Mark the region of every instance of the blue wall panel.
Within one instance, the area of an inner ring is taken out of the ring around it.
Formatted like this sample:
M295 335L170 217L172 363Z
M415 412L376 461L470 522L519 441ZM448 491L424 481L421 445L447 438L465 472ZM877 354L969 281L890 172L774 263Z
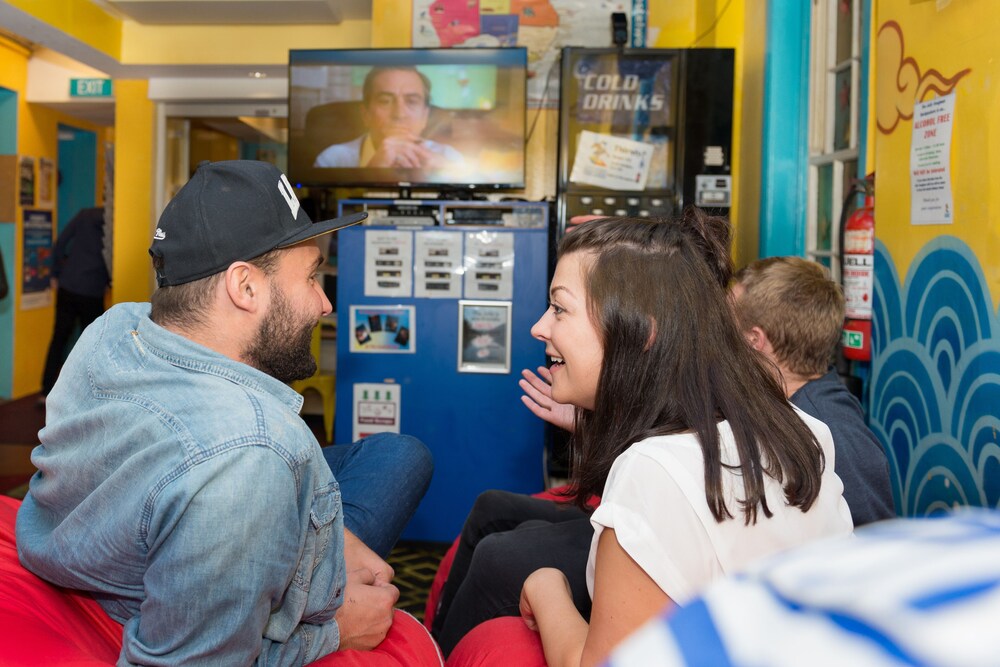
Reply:
M1000 348L1000 319L993 305L985 271L972 249L957 237L942 235L927 243L913 259L904 280L896 272L897 264L881 241L876 240L870 426L887 451L897 512L904 516L922 516L944 513L959 505L1000 507Z
M768 5L767 42L765 69L759 252L761 257L781 255L804 255L805 238L808 162L808 114L810 3L777 1L772 0Z
M94 132L60 124L59 129L58 154L58 166L61 178L58 188L57 217L57 233L62 231L68 223L80 210L95 206L97 153L96 152L96 136Z
M13 391L13 343L15 287L14 262L15 238L15 224L0 222L0 251L2 251L6 276L9 287L9 294L0 301L0 398L8 399L12 397Z
M0 220L0 251L3 255L4 265L10 293L0 301L0 398L11 398L13 391L13 347L15 280L14 276L16 227L14 220ZM17 93L8 89L0 88L0 155L15 155L17 148Z

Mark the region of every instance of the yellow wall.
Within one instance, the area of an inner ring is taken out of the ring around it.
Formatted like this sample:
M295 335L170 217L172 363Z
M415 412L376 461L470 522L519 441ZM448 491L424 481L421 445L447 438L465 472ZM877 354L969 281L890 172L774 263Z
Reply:
M122 29L122 63L131 64L287 64L289 49L327 48L363 48L371 45L371 22L354 20L326 26L304 25L234 25L224 26L202 25L144 25L125 20Z
M28 50L0 37L0 86L18 93L18 106L17 151L19 155L33 157L37 163L43 157L56 161L58 153L58 125L66 124L96 133L98 157L95 169L97 174L95 200L101 203L104 182L103 155L102 147L109 137L105 129L41 106L25 102L24 97L27 81ZM12 397L19 397L39 391L44 361L54 322L54 306L21 310L21 281L17 279L22 265L23 233L22 223L23 208L18 204L15 216L15 256L9 259L15 268L15 281L11 287L14 300L14 332ZM55 209L53 205L53 234L55 230Z
M1000 18L1000 5L990 0L915 3L911 0L879 0L875 14L875 126L875 190L876 246L870 425L887 450L897 511L905 516L924 516L962 505L1000 506L1000 476L996 473L1000 452L1000 421L996 397L1000 392L997 368L1000 355L1000 321L995 310L1000 287L1000 231L993 216L1000 204L1000 135L995 133L1000 75L1000 45L994 32ZM911 225L911 156L914 125L911 119L915 104L945 94L954 94L950 165L953 224Z
M186 172L190 175L203 160L213 162L227 160L235 160L240 158L240 141L232 136L214 130L203 128L193 128L190 134L190 157Z
M86 0L7 0L7 3L77 39L115 59L120 59L121 51L121 21L100 8L97 3Z
M762 116L766 22L766 3L758 0L679 0L675 2L649 2L649 25L656 38L647 45L657 48L735 48L733 139L731 160L733 180L731 219L735 228L734 254L737 265L742 265L756 258L758 253L759 210Z
M411 0L372 0L372 22L371 45L374 48L408 47L412 45L412 12L413 8Z
M115 123L116 130L115 153L115 185L112 301L116 303L131 301L147 301L152 291L152 275L148 252L155 221L153 194L154 170L155 106L148 98L148 81L115 81L116 108Z
M908 119L900 119L891 133L874 130L876 178L876 234L888 247L902 278L918 251L939 234L959 237L977 253L995 302L1000 289L1000 230L991 215L1000 209L1000 179L996 178L1000 167L1000 135L996 130L1000 76L1000 51L995 29L1000 21L1000 5L989 0L970 0L945 4L940 10L931 2L913 4L907 0L880 0L877 10L876 31L890 21L897 22L903 33L903 58L913 58L918 73L928 77L921 86L918 75L908 67L903 68L908 86L904 92L896 92L897 73L903 66L895 55L888 30L872 45L876 66L875 92L878 123L888 127L897 114L911 114L916 90L925 91L923 101L936 96L930 89L934 69L946 80L970 69L954 83L955 105L951 157L954 221L951 225L912 226L910 222L910 177L909 170L912 124ZM938 83L934 87L947 89L952 87Z

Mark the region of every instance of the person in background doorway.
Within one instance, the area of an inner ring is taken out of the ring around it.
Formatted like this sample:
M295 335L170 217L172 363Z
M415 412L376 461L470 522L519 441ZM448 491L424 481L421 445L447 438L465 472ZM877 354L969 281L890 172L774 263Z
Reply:
M54 249L51 286L56 295L56 315L52 338L49 345L43 375L40 405L44 405L46 397L52 389L62 367L70 340L77 328L82 331L103 313L105 296L111 277L103 255L105 222L103 207L84 208L74 216L58 236Z

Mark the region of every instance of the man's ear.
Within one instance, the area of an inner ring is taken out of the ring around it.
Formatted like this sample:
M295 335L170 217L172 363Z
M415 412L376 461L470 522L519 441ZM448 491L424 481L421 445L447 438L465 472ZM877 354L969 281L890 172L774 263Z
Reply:
M655 318L650 316L649 319L650 328L646 343L643 352L648 351L652 346L655 341L657 334L657 324Z
M769 347L769 341L766 333L758 326L754 326L750 330L743 332L749 344L757 351L763 351Z
M230 265L224 276L224 287L229 298L234 307L249 313L256 313L263 305L263 273L258 269L249 263L240 261Z

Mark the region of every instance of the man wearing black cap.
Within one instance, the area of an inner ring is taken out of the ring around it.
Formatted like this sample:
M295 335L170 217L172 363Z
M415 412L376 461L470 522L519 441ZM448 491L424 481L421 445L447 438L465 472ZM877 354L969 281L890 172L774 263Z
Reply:
M398 593L384 559L428 486L432 466L426 448L412 437L387 435L322 449L298 415L303 399L285 383L310 376L316 368L309 347L312 328L332 309L315 276L323 258L315 237L361 221L365 213L312 224L281 171L264 162L233 161L202 165L163 211L150 250L159 286L149 304L117 304L83 333L49 397L47 421L31 459L38 469L17 518L17 543L22 564L57 585L90 592L111 616L125 625L120 664L201 665L303 665L341 648L373 648L387 634Z

